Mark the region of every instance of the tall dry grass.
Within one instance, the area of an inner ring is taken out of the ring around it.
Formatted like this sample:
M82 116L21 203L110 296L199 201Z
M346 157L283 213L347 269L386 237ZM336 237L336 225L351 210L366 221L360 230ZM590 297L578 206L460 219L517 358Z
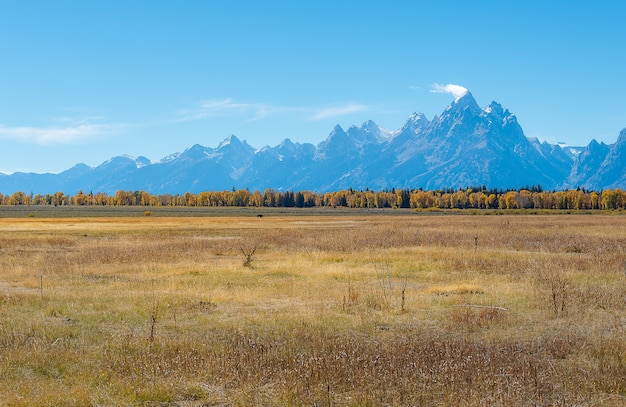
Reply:
M4 219L0 221L0 405L178 405L266 406L544 405L626 405L626 218L619 216L360 216L184 218ZM245 258L254 247L254 257Z

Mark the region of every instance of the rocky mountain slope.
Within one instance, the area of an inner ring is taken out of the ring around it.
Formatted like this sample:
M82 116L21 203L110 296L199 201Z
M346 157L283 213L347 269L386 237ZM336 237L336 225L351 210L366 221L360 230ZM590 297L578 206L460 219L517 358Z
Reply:
M454 188L482 185L492 188L516 188L539 184L545 189L564 189L580 187L591 189L626 188L626 129L621 132L615 144L608 145L592 140L587 147L563 147L527 138L515 115L494 101L482 110L469 92L456 100L439 115L430 120L420 113L412 114L400 129L392 132L381 128L371 121L346 129L336 126L325 140L317 145L296 143L288 139L276 146L256 149L232 135L214 148L195 145L181 153L173 154L157 162L151 162L146 158L116 157L94 168L79 164L59 174L40 174L18 173L0 176L0 193L20 191L46 194L61 191L71 194L81 191L114 193L118 190L144 190L155 194L166 193L174 194L236 188L327 191L350 188L362 189L421 188L427 189Z

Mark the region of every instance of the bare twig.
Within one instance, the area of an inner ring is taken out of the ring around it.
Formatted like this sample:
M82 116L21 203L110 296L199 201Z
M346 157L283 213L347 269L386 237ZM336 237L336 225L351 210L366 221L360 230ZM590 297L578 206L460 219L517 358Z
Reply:
M406 290L408 283L408 278L405 276L402 283L401 298L401 312L405 312L405 304L406 294Z
M242 253L244 257L243 261L243 265L244 267L253 268L252 263L252 262L254 258L253 257L257 249L257 245L255 245L251 248L246 248L242 247L240 248Z

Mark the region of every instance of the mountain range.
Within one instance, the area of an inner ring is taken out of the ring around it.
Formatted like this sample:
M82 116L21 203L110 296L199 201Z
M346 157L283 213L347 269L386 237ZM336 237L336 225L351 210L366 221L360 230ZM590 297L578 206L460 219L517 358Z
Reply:
M402 127L395 131L385 130L372 121L346 129L336 126L325 140L316 145L308 143L295 143L288 139L276 146L257 149L232 135L213 148L197 144L180 153L175 153L154 163L145 157L117 156L94 168L81 163L59 174L14 173L10 175L0 174L0 192L7 194L19 191L45 194L59 191L74 195L77 191L114 193L119 190L143 190L155 194L167 193L171 194L194 193L211 190L242 189L310 190L320 192L352 188L381 190L395 188L454 189L475 186L504 189L535 185L549 190L581 187L596 190L626 187L626 129L621 131L616 142L609 145L592 140L587 147L572 147L549 143L526 137L515 115L494 102L481 109L471 93L467 93L453 102L439 115L430 120L421 113L412 114Z

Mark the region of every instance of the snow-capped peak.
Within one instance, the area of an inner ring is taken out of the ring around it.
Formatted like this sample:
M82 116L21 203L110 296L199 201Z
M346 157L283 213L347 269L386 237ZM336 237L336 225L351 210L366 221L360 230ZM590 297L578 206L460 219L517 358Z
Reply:
M135 161L137 168L140 168L148 166L152 164L152 161L146 157L144 156L139 156Z
M484 114L489 114L494 113L500 115L504 112L502 105L498 102L492 101L488 106L483 109Z
M477 105L476 101L471 93L467 89L466 92L463 94L455 98L454 103L453 101L452 105L466 106L470 106Z
M179 157L181 153L179 152L175 152L164 157L158 162L161 163L167 163L173 161L178 157Z
M225 139L218 145L218 149L225 147L232 144L239 144L241 143L239 139L234 135L230 135Z
M464 88L464 91L460 91L456 96L454 101L455 103L459 101L460 99L464 97L471 92L468 90Z
M424 114L420 112L415 112L409 116L409 121L416 123L419 121L428 121L428 120Z

